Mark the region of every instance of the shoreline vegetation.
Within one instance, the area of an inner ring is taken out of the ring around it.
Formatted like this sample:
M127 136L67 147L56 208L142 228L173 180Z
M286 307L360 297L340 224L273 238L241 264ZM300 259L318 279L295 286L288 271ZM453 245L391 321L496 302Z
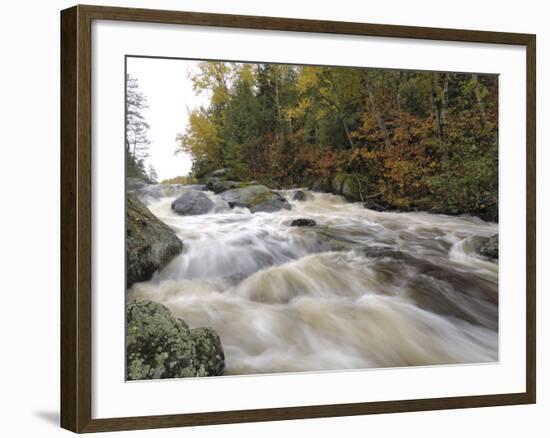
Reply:
M256 181L274 189L304 187L342 195L355 202L371 200L382 207L402 211L424 211L449 214L470 214L498 223L498 75L481 74L398 71L359 68L201 62L197 71L191 78L196 92L210 96L210 104L190 112L187 130L179 138L179 151L189 154L193 160L192 175L200 181L217 169L230 168L236 181Z
M365 209L380 212L422 212L455 216L467 215L498 224L498 76L485 74L397 71L360 68L233 63L208 61L198 63L198 70L190 77L195 91L209 96L209 104L190 112L186 131L178 136L178 152L189 154L193 164L191 174L164 180L160 184L154 168L145 166L149 147L148 126L140 110L147 107L147 98L139 92L136 78L127 77L126 166L126 233L127 291L134 283L149 280L186 249L186 242L151 212L143 200L172 195L171 212L182 216L208 214L215 210L218 200L231 209L245 208L251 213L273 213L291 209L293 201L305 201L309 191L339 195L350 203L361 203ZM127 379L144 379L215 376L224 374L225 356L220 337L211 327L191 328L182 318L175 318L168 308L154 301L127 299ZM484 261L498 260L498 236L476 236L471 245ZM397 250L378 254L376 248L364 248L364 255L415 262ZM288 226L321 229L314 219L298 217ZM293 189L293 199L287 199L280 191ZM444 273L465 282L464 278L450 270Z

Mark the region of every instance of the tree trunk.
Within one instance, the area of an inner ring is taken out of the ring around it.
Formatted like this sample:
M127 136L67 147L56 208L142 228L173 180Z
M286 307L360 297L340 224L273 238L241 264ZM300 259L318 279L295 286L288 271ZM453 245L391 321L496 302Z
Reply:
M448 98L449 75L446 73L443 80L443 85L440 87L440 78L439 73L433 73L432 80L432 91L431 95L432 105L435 117L437 135L442 153L442 159L444 162L448 160L449 154L448 148L445 139L445 122Z
M368 73L365 71L363 76L365 87L371 107L377 121L379 127L383 134L385 146L385 149L388 150L391 146L391 142L388 131L381 113L378 108L370 85L370 82L367 76Z
M340 114L340 117L342 121L345 132L346 135L349 143L352 149L354 149L355 146L352 140L347 124L343 115L344 114Z

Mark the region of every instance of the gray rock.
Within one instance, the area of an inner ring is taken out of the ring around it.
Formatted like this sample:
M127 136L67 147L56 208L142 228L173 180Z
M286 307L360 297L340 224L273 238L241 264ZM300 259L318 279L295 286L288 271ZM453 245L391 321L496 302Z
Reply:
M306 195L303 191L299 190L295 192L293 196L293 200L301 201L305 201L306 199Z
M128 288L135 282L148 280L156 270L160 269L182 251L183 244L173 231L149 211L145 205L132 194L127 193L126 198L126 282Z
M499 242L498 233L488 238L483 238L480 243L477 249L480 254L486 257L493 259L499 259Z
M215 376L222 375L225 367L224 353L219 336L210 328L200 328L192 329L181 319L176 319L164 305L150 301L132 301L127 304L126 311L127 331L126 338L127 369L126 373L128 380Z
M251 213L262 212L275 212L284 209L290 210L291 208L290 204L282 197L274 199L268 199L255 205L250 208Z
M175 212L181 215L196 215L205 214L211 211L215 204L209 199L207 195L200 191L191 191L184 193L173 202L172 201L171 207Z
M314 220L306 218L298 218L300 219L296 219L291 222L291 226L304 227L312 227L317 225L317 224Z
M259 212L274 212L283 209L291 209L290 205L279 193L272 191L267 187L262 185L252 185L250 186L227 190L221 194L221 198L228 203L231 208L238 207L244 207L249 208L252 213Z
M206 188L211 191L218 194L231 189L238 188L243 184L235 181L227 180L221 180L218 178L210 178L206 184Z
M363 203L364 208L375 211L382 212L387 211L387 209L379 203L373 199L368 199Z

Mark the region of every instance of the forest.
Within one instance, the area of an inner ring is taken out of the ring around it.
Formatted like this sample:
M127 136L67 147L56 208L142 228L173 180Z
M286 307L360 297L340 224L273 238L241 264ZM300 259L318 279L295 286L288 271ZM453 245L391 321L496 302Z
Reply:
M386 70L364 68L235 63L204 61L191 78L194 90L209 95L209 105L191 111L186 131L178 137L179 150L193 156L193 177L200 179L219 168L231 168L233 178L241 181L254 180L274 188L310 187L329 191L334 182L346 177L355 183L356 201L374 197L385 207L404 211L419 210L452 214L471 213L487 220L498 221L498 76L488 74Z

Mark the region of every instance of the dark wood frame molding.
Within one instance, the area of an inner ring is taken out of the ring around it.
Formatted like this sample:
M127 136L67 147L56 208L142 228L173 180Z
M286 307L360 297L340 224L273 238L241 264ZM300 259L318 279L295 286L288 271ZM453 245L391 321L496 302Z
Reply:
M61 12L61 426L75 432L89 432L264 421L462 408L536 403L536 224L535 175L536 153L536 36L528 34L324 21L281 18L90 6L78 5ZM91 147L91 20L110 20L291 31L485 43L526 46L527 158L527 253L526 391L522 393L328 405L137 417L92 419L92 366L91 227L92 164Z

